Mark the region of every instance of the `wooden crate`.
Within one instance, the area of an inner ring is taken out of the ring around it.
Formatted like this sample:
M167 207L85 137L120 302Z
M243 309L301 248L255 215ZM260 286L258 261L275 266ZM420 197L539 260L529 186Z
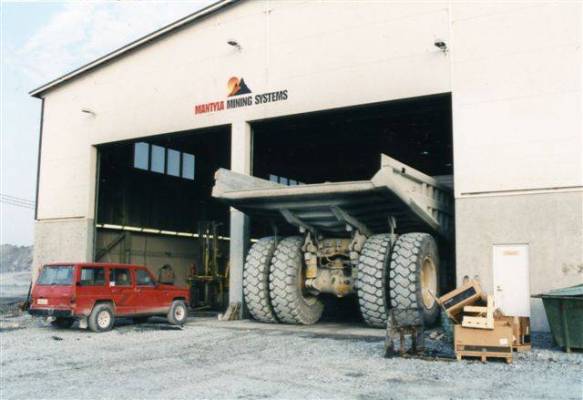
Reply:
M492 358L502 358L508 363L512 362L512 347L513 339L512 324L507 321L498 320L494 322L494 330L484 329L468 328L458 325L454 325L454 348L456 357L459 361L462 357L478 357L484 362Z
M463 314L462 326L467 328L490 329L494 329L494 303L492 295L487 295L487 306L466 306L463 308L464 316Z
M506 321L512 325L513 333L513 350L518 352L529 351L531 350L531 342L530 321L529 317L507 316L502 316L497 318L497 320Z
M470 280L462 286L438 298L437 301L442 307L448 316L455 321L459 322L461 318L460 317L463 310L464 306L469 306L475 304L482 296L482 291L478 281Z

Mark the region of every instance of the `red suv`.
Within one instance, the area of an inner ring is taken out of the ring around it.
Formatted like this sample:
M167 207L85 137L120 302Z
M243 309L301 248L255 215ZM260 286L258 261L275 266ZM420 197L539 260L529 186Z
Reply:
M43 266L32 290L29 313L33 315L54 317L52 324L57 327L66 328L70 327L76 319L80 320L80 326L87 326L95 332L109 331L113 326L115 317L132 317L137 322L142 322L151 316L166 316L170 324L183 325L187 318L187 306L189 299L189 290L171 285L157 283L149 271L143 266L120 264L82 263L61 263Z

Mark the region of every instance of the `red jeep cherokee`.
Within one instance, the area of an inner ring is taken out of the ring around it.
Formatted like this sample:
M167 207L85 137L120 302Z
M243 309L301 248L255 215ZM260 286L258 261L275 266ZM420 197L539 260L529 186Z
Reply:
M62 328L69 328L77 318L81 321L80 326L87 326L96 333L112 329L116 316L133 317L136 322L142 322L151 316L166 316L170 324L183 325L187 317L187 306L189 299L189 290L171 285L157 283L147 269L141 266L121 264L83 263L62 263L43 266L32 290L29 313L33 315L54 317L53 325Z

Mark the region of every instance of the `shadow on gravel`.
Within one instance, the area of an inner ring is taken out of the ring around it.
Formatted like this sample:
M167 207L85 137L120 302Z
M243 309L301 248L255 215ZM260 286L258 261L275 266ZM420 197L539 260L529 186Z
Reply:
M119 334L127 334L133 332L163 331L179 331L183 329L182 327L171 325L164 319L157 320L154 316L148 322L140 323L136 323L131 319L117 319L113 330Z

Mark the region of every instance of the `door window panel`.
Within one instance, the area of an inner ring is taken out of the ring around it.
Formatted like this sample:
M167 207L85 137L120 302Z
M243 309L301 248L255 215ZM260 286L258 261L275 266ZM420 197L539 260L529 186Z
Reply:
M149 273L145 270L136 270L136 284L140 286L154 286L154 283Z
M111 271L111 275L110 282L113 283L113 286L131 286L131 282L130 273L128 269L112 269Z
M103 286L105 283L105 277L104 268L87 267L81 268L80 286Z

